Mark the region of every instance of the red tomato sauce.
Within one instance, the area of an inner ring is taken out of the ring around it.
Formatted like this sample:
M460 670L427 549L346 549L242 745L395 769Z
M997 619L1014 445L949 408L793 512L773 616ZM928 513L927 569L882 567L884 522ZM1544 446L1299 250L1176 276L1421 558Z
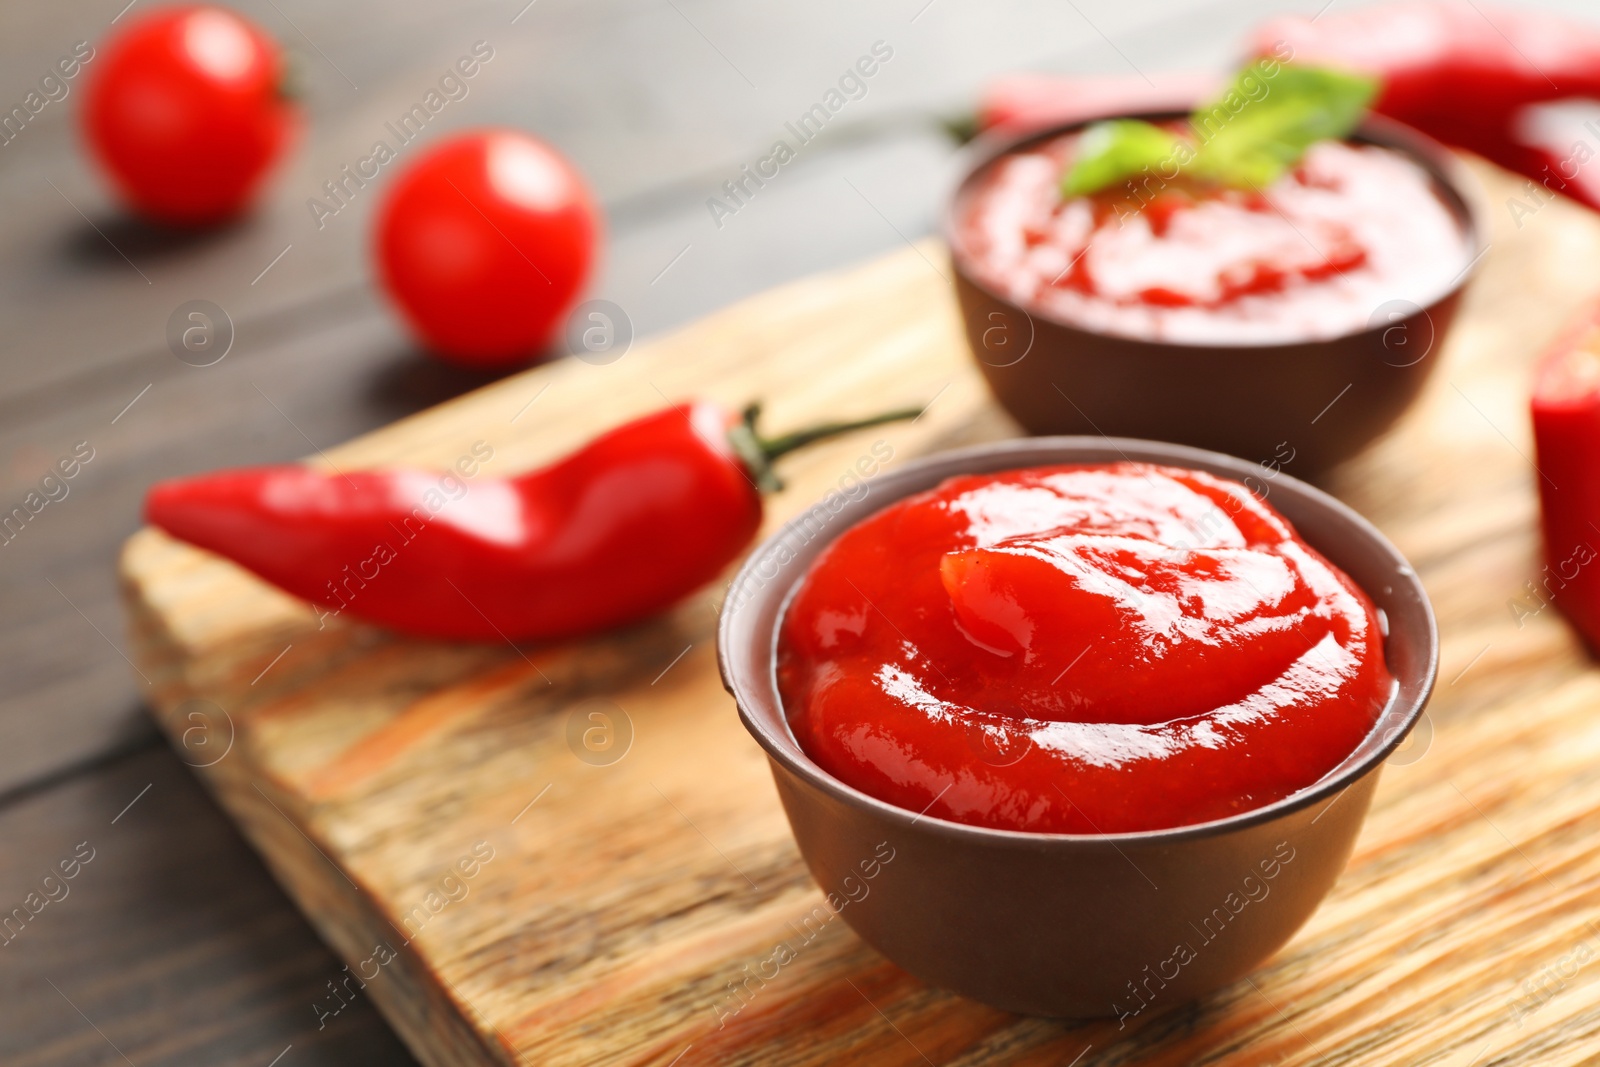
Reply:
M1298 165L1265 190L1242 190L1153 177L1063 201L1058 189L1079 137L1069 134L1027 150L1005 155L980 175L958 205L956 238L962 259L987 286L1019 305L1097 332L1191 344L1266 344L1330 338L1364 330L1381 304L1402 299L1424 308L1450 288L1472 259L1465 231L1422 167L1404 154L1385 147L1326 142L1314 145Z
M1394 687L1383 657L1381 627L1370 599L1242 485L1188 470L1122 462L1114 465L1045 467L955 478L879 512L846 532L817 559L797 589L781 625L777 676L788 719L802 748L825 770L857 789L908 810L960 822L1011 830L1088 834L1154 830L1222 818L1276 801L1315 783L1347 757L1370 731Z

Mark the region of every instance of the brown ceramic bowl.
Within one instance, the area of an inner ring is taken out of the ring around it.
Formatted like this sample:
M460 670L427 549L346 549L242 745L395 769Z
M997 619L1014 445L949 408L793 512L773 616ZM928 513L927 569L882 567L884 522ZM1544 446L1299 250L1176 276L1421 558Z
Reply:
M1416 722L1432 689L1439 645L1430 604L1411 567L1380 533L1350 509L1306 483L1281 475L1272 482L1269 499L1311 543L1367 591L1387 619L1386 657L1399 686L1368 737L1345 761L1316 784L1281 801L1222 820L1160 831L1101 835L1063 835L1004 831L922 816L862 793L825 772L800 747L788 726L776 684L775 649L779 621L795 584L826 545L865 516L954 475L1048 464L1139 460L1199 469L1238 480L1257 468L1239 459L1176 445L1095 437L1059 437L1005 441L933 456L872 480L869 491L834 514L820 506L796 519L755 550L739 573L724 604L718 635L721 672L746 727L768 754L777 789L805 863L848 925L885 956L924 981L1006 1010L1042 1016L1091 1017L1159 1010L1233 982L1270 957L1311 915L1347 862L1384 762Z
M981 139L971 145L943 220L970 349L998 402L1032 434L1102 434L1175 441L1265 462L1292 454L1294 471L1311 475L1355 453L1391 426L1418 394L1431 370L1477 262L1466 263L1450 289L1424 308L1397 297L1373 309L1367 328L1339 337L1295 343L1205 345L1146 340L1095 331L1010 300L980 280L968 264L956 220L975 183L996 159L1084 127L1079 121L1011 138ZM1437 195L1459 220L1470 249L1482 248L1486 231L1476 209L1481 197L1471 177L1445 147L1406 126L1372 115L1350 141L1387 146L1408 155L1432 175ZM1178 112L1134 116L1159 121L1183 117Z

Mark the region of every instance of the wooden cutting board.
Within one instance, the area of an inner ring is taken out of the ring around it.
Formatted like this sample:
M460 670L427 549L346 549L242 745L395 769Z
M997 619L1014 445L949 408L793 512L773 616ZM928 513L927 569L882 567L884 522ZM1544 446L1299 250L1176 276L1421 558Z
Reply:
M1584 297L1600 290L1600 218L1559 202L1514 225L1504 203L1521 185L1480 167L1495 228L1481 276L1422 403L1387 440L1335 474L1328 485L1376 522L1418 566L1439 612L1444 644L1439 691L1413 742L1392 759L1354 858L1327 902L1293 942L1253 976L1198 1003L1117 1022L1066 1023L1013 1017L921 985L832 920L770 981L746 981L823 901L794 848L765 765L718 680L712 636L720 588L710 588L665 618L596 640L550 648L415 642L338 618L319 630L314 611L224 562L147 530L129 540L121 564L138 669L152 681L157 719L348 967L306 1011L335 1026L340 1005L369 996L424 1062L433 1065L1193 1064L1559 1064L1595 1061L1600 1034L1600 674L1525 583L1541 581L1525 399L1528 362ZM927 243L847 272L810 279L755 298L601 366L568 360L503 381L316 457L341 469L395 463L447 466L481 440L494 448L489 473L516 472L555 457L611 424L688 396L767 400L771 429L932 399L919 422L860 433L787 460L788 490L770 499L768 529L821 495L878 441L894 451L888 467L936 450L1013 433L967 361L939 247Z

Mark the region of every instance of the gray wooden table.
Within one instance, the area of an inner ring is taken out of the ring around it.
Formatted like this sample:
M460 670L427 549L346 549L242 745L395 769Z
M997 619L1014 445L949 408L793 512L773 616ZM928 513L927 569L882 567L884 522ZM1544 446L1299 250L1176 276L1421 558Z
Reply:
M295 53L309 118L291 157L252 218L218 232L180 237L149 230L121 216L82 154L76 128L80 89L46 109L0 152L0 510L18 502L56 460L87 440L95 459L0 555L0 913L20 905L59 860L92 853L70 890L0 949L0 1064L306 1065L410 1062L406 1051L364 1001L319 1030L313 1006L340 968L145 717L141 679L126 660L113 574L116 548L136 528L144 488L154 479L226 465L290 460L481 384L422 357L373 288L368 253L371 188L319 229L305 203L480 39L495 51L467 95L429 123L426 140L469 125L504 124L531 130L560 147L592 180L609 218L603 271L591 294L617 302L645 335L794 277L886 251L932 231L953 148L939 120L966 112L987 77L1013 69L1125 72L1226 65L1248 26L1283 3L1079 0L738 3L731 0L470 0L453 3L252 0L238 5ZM0 101L8 110L75 41L103 42L125 0L0 5ZM895 50L865 93L735 216L714 220L705 203L880 39ZM196 368L174 357L164 335L174 308L200 298L223 307L235 327L233 349L216 365Z

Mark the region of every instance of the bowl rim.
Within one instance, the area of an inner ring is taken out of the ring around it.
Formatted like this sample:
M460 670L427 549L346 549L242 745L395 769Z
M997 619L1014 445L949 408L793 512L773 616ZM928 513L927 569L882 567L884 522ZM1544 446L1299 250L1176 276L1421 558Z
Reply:
M1368 326L1327 337L1257 341L1247 340L1200 343L1146 337L1092 328L1041 308L1029 307L996 290L969 266L969 256L959 236L958 210L971 183L1001 157L1109 119L1125 118L1156 122L1187 118L1190 112L1169 107L1126 111L1111 110L1062 122L1019 128L1001 126L981 133L956 153L953 172L942 196L939 231L957 277L985 297L1025 316L1080 335L1110 339L1155 350L1212 354L1290 350L1343 343L1355 338L1381 335L1392 323ZM1406 154L1429 174L1447 208L1456 217L1472 255L1452 283L1418 310L1427 315L1462 292L1477 275L1489 244L1482 186L1457 155L1444 145L1415 128L1370 110L1347 141L1384 147Z
M1436 683L1440 654L1437 620L1423 585L1408 561L1380 531L1356 511L1323 490L1281 472L1272 482L1311 506L1323 509L1390 562L1395 581L1416 604L1423 644L1422 669L1414 679L1396 677L1393 691L1368 732L1344 760L1320 779L1280 800L1219 819L1154 830L1083 834L1009 830L958 822L903 808L856 789L826 771L805 752L790 728L776 682L776 648L782 621L796 590L810 569L810 561L787 581L762 582L755 594L728 607L756 570L803 525L811 512L802 510L754 548L736 574L718 613L717 656L724 687L734 698L742 722L771 760L832 799L908 830L920 826L929 834L974 844L1032 849L1055 847L1106 847L1162 845L1223 835L1285 818L1331 796L1335 798L1381 765L1408 735L1424 711ZM878 511L930 486L922 484L931 468L944 471L931 485L962 473L992 473L1021 467L1118 461L1099 458L1110 449L1128 461L1197 469L1239 481L1260 468L1253 462L1191 446L1129 438L1085 435L1013 438L929 454L871 480L880 490L841 510L815 540L812 560L847 530ZM736 619L776 596L779 601L769 632L753 634L763 664L762 695L769 686L781 735L749 711L747 680L729 660ZM1396 631L1394 618L1385 620L1385 644ZM1090 453L1076 460L1061 453Z

